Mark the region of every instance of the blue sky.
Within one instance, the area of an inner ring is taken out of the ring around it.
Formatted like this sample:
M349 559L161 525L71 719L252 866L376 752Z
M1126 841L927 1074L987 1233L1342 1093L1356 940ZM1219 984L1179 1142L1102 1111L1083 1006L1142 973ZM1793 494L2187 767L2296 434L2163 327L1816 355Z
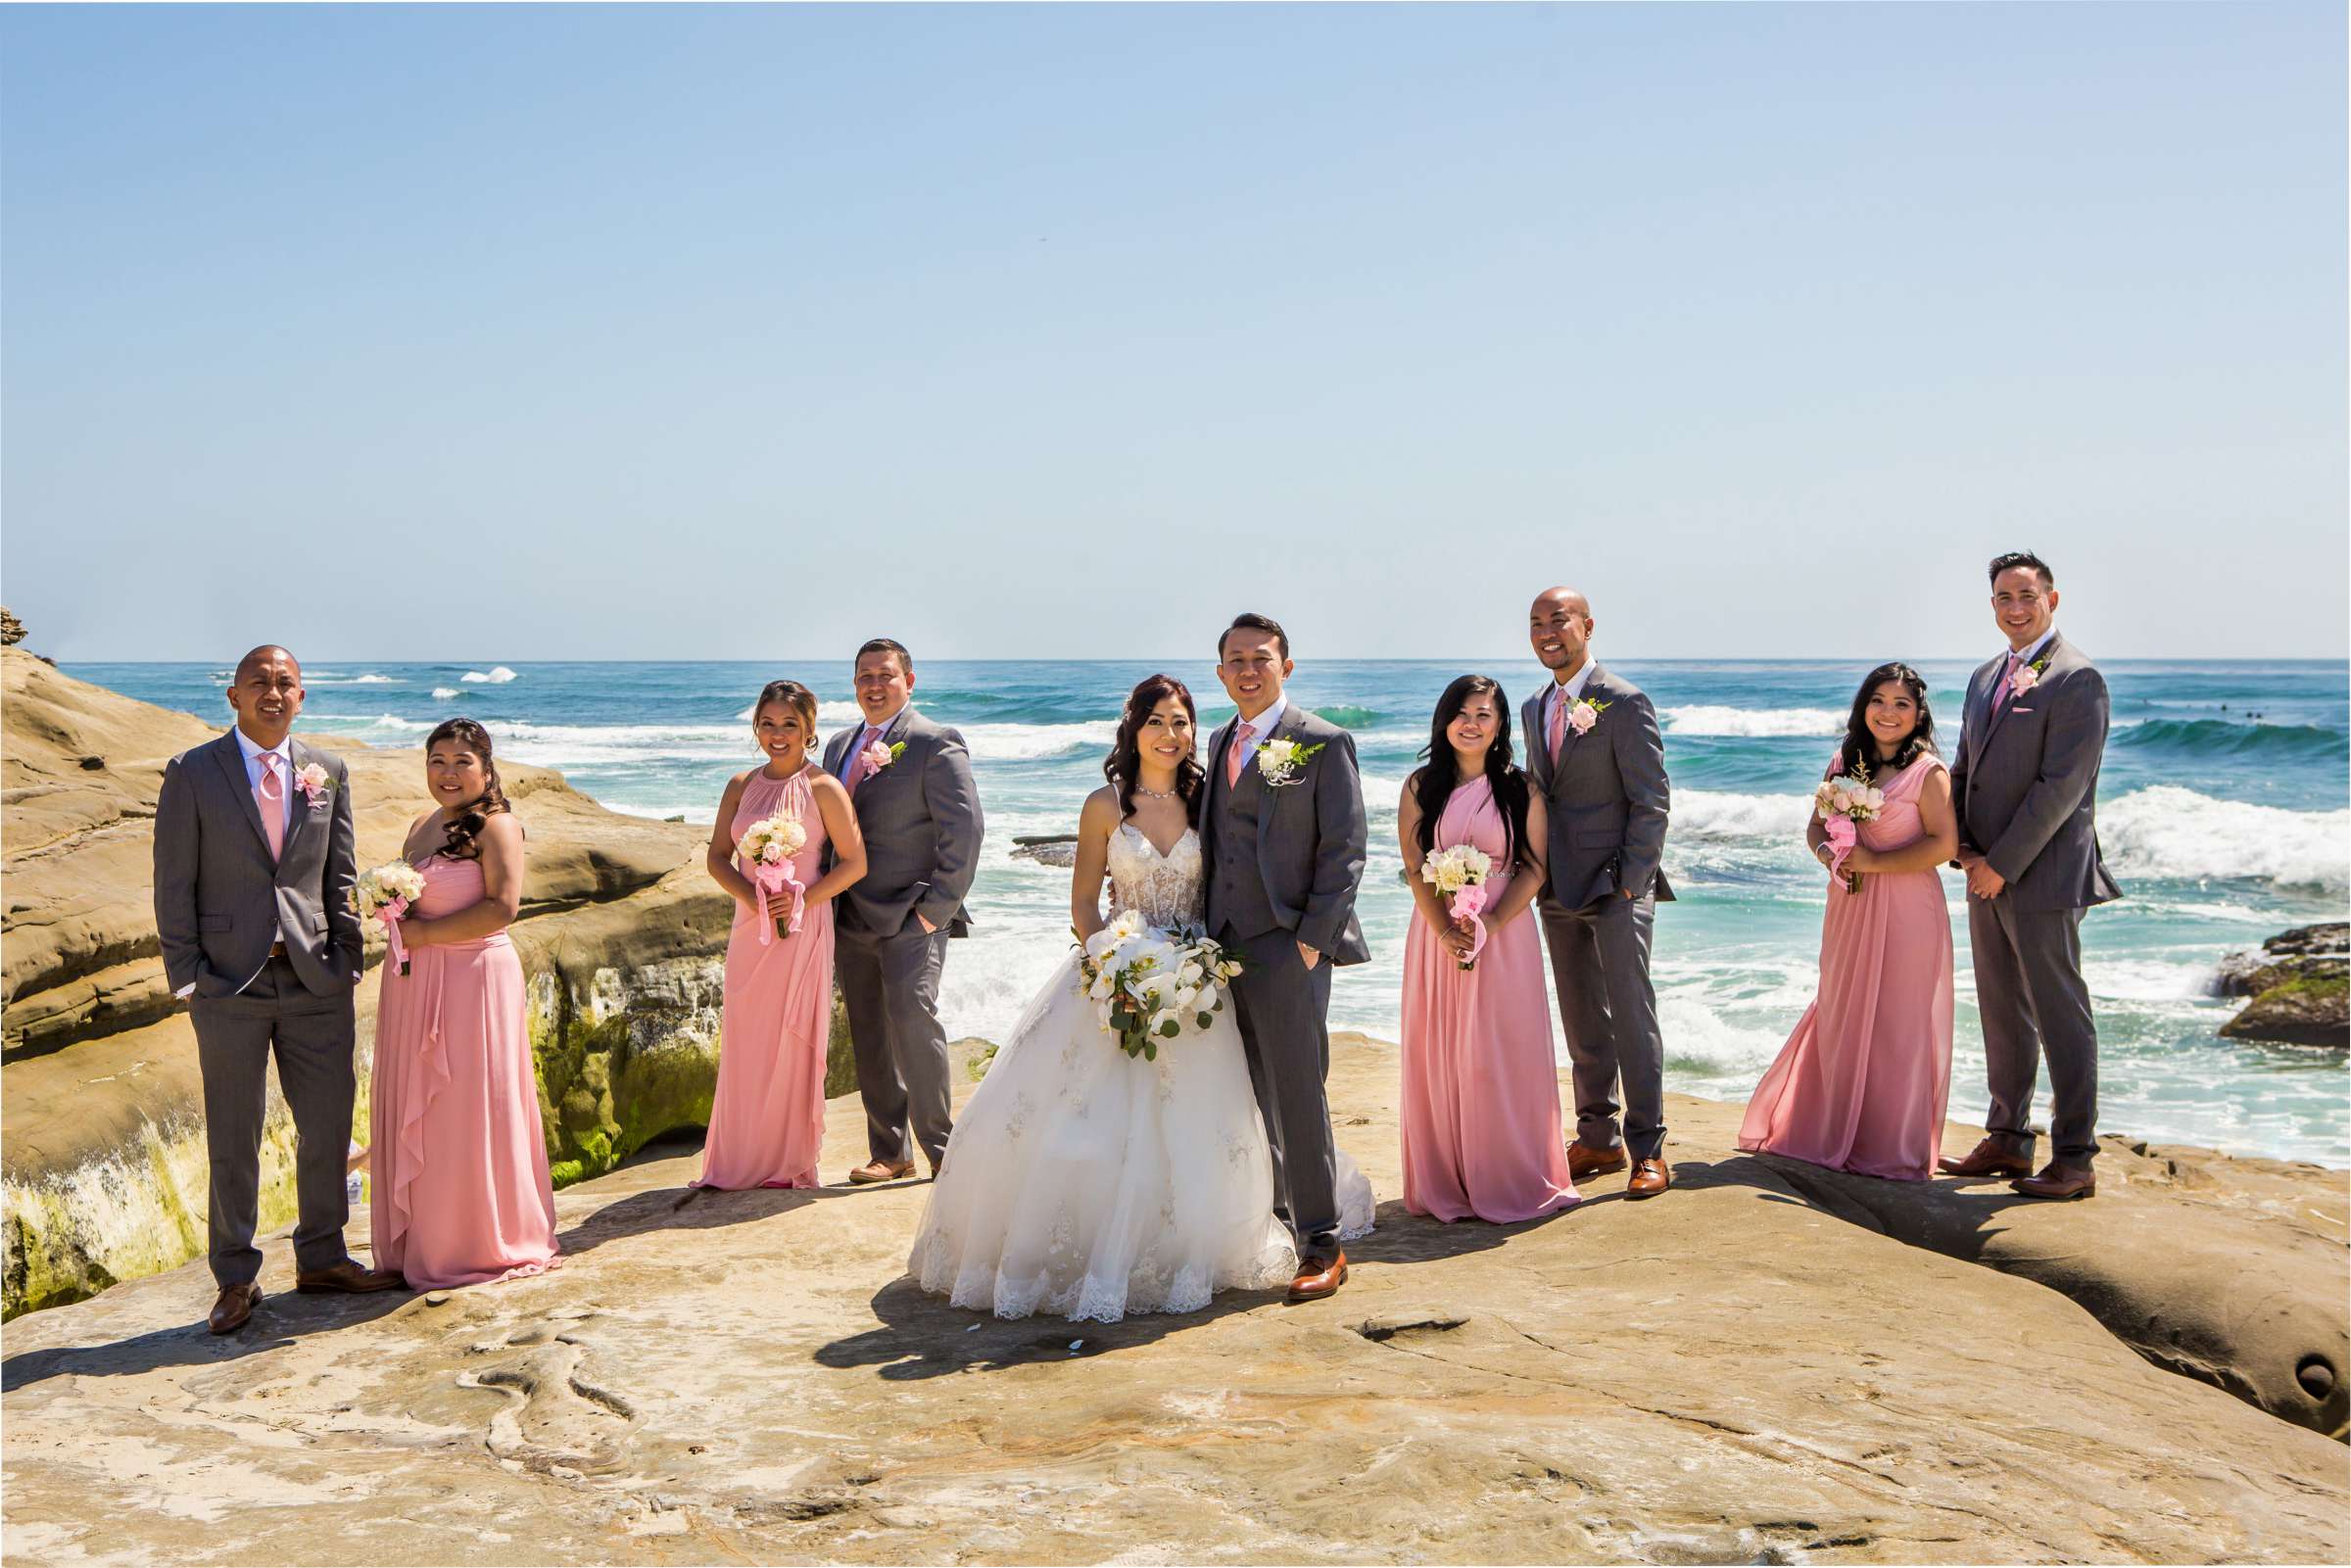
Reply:
M11 8L0 14L1 590L43 650L67 658L219 658L269 637L335 658L835 656L884 627L941 658L1191 654L1236 607L1277 614L1319 657L1514 654L1530 594L1559 579L1587 588L1614 657L1964 655L1992 642L1981 562L2019 545L2052 557L2076 639L2106 656L2343 655L2347 647L2345 21L2336 5Z

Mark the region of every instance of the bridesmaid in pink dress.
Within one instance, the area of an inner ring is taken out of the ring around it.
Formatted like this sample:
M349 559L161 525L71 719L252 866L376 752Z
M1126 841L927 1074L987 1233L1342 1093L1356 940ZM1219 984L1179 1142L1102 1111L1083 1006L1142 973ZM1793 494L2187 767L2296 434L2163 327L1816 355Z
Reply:
M763 689L753 712L753 734L767 759L765 766L731 780L722 798L705 864L737 904L726 959L719 1069L698 1186L723 1189L817 1187L817 1159L823 1133L825 1067L832 1015L834 897L865 875L865 851L846 788L809 758L816 739L817 702L800 683L779 680ZM738 853L738 842L752 826L777 815L798 822L806 837L778 886L758 887ZM833 850L831 870L821 870L829 841Z
M1935 752L1925 681L1909 666L1895 663L1872 671L1855 698L1847 737L1825 777L1853 776L1863 762L1886 800L1877 819L1857 825L1858 843L1830 880L1816 998L1757 1086L1743 1120L1738 1148L1783 1155L1831 1168L1901 1180L1927 1180L1933 1172L1946 1105L1953 1028L1953 951L1950 921L1939 868L1957 852L1956 821L1945 765ZM1806 838L1825 866L1834 856L1816 813Z
M519 960L504 930L518 910L524 879L523 832L502 793L487 733L469 719L440 725L427 739L427 785L440 806L412 823L403 855L422 871L425 890L399 927L409 960L406 975L388 959L383 966L372 1075L372 1240L375 1267L399 1271L414 1289L456 1287L543 1272L556 1264L555 1219Z
M1563 1150L1557 1071L1540 939L1528 910L1544 879L1545 805L1511 760L1510 707L1497 682L1466 675L1454 681L1437 703L1427 765L1408 779L1399 807L1399 832L1415 909L1405 951L1402 1027L1402 1143L1407 1210L1448 1221L1470 1217L1509 1223L1562 1210L1578 1203ZM1420 870L1431 851L1467 843L1490 857L1482 948L1475 926L1457 921ZM1474 968L1461 969L1475 948Z

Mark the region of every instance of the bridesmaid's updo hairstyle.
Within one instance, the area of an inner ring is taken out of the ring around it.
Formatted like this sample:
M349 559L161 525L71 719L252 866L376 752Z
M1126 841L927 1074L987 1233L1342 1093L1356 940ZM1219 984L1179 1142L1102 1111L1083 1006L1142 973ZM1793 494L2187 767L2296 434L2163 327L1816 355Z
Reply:
M1853 701L1839 757L1840 771L1844 776L1857 776L1856 770L1865 764L1873 777L1885 777L1908 767L1923 752L1940 752L1935 744L1927 683L1916 669L1897 660L1878 666L1865 677ZM1916 705L1917 717L1915 728L1899 746L1892 762L1880 764L1876 740L1866 725L1870 699L1882 684L1899 681Z
M776 680L763 687L751 710L751 719L755 727L760 711L770 704L783 704L801 720L803 731L803 745L813 751L817 741L818 702L814 693L801 683L789 680Z
M428 756L434 747L448 741L479 757L486 780L484 793L462 814L445 825L445 842L440 852L453 859L479 859L479 836L490 817L510 812L494 761L493 743L486 730L474 720L460 717L444 721L429 734L425 746Z
M1159 703L1171 695L1179 699L1197 734L1196 706L1187 686L1174 677L1163 673L1147 677L1131 690L1125 704L1113 749L1102 765L1106 778L1118 796L1122 818L1132 814L1134 790L1140 776L1140 732ZM1176 790L1184 806L1187 824L1197 828L1205 796L1206 771L1195 754L1188 754L1177 764Z
M1513 764L1511 710L1506 692L1494 679L1475 674L1458 677L1441 695L1433 715L1430 743L1419 754L1425 765L1414 775L1413 786L1420 814L1415 835L1423 855L1434 851L1436 830L1459 781L1448 728L1474 695L1490 694L1497 712L1497 726L1485 759L1484 772L1493 799L1505 814L1509 841L1508 864L1533 864L1526 829L1530 792L1526 775Z

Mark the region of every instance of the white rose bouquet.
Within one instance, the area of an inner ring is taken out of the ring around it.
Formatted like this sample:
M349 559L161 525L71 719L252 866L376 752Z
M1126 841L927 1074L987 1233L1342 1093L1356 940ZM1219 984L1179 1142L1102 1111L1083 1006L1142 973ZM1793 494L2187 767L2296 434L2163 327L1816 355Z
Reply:
M790 937L801 928L803 885L793 874L792 860L806 846L807 832L796 816L779 814L752 824L738 840L737 853L764 912L770 895L788 891L792 894L790 914L777 920L761 919L758 926L761 946L770 945L778 933Z
M1825 832L1832 849L1831 874L1843 876L1845 862L1857 842L1857 823L1877 820L1884 805L1884 793L1870 784L1870 771L1865 763L1857 766L1853 775L1833 777L1822 782L1815 789L1815 813L1825 824Z
M1491 858L1475 846L1463 843L1435 850L1422 861L1421 879L1449 901L1449 911L1457 923L1465 922L1474 933L1471 952L1458 963L1461 971L1471 971L1488 935L1480 917L1487 901L1486 885L1492 871Z
M1124 911L1091 937L1079 941L1082 993L1095 1004L1100 1025L1129 1055L1155 1061L1159 1042L1205 1031L1224 1006L1226 985L1242 969L1214 939L1184 931L1164 931L1147 924L1136 911Z
M400 931L400 922L425 890L423 874L404 859L364 872L356 880L348 898L349 906L360 918L368 935L380 930L386 935L387 953L401 974L408 973L408 959Z

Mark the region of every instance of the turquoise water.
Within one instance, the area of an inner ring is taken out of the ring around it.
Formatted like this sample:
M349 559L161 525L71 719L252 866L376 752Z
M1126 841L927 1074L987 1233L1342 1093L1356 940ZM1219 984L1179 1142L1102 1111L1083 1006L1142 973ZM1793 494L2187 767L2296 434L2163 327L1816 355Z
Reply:
M2351 1082L2342 1054L2224 1042L2213 1032L2234 1008L2204 993L2220 957L2292 925L2345 917L2351 871L2351 667L2332 661L2107 664L2115 714L2100 789L2100 839L2128 898L2091 913L2085 925L2086 962L2100 1023L2103 1127L2245 1152L2351 1165ZM1824 883L1801 844L1807 798L1865 667L1851 662L1627 662L1611 666L1647 689L1659 709L1675 794L1665 863L1682 897L1656 920L1656 973L1673 1088L1717 1098L1743 1099L1810 998ZM823 695L825 730L854 722L845 663L492 664L322 664L310 669L306 733L412 747L438 719L462 712L486 723L505 756L552 767L617 810L709 822L726 776L753 763L745 708L767 679L799 678ZM1157 666L1124 662L937 662L919 665L918 702L969 738L989 825L971 941L954 949L941 1001L950 1034L1001 1035L1067 942L1067 874L1010 858L1013 835L1070 831L1099 769L1124 692ZM1394 1038L1403 931L1410 912L1395 836L1396 794L1424 743L1433 700L1462 666L1428 661L1301 662L1291 695L1357 733L1373 833L1361 910L1375 959L1336 977L1333 1022ZM130 695L226 722L223 667L79 663L69 671ZM1958 879L1947 877L1961 970L1953 1114L1981 1114L1982 1060ZM1968 665L1925 664L1948 755ZM1192 683L1207 725L1230 713L1204 661L1173 672ZM1532 662L1486 665L1516 700L1544 678Z

